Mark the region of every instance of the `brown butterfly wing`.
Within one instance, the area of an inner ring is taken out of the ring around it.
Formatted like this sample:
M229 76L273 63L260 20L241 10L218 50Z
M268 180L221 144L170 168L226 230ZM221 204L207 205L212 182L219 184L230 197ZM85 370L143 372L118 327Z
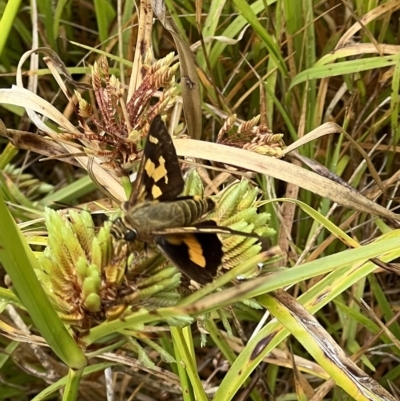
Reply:
M183 190L184 186L184 182L175 148L164 122L158 114L151 123L146 142L144 147L143 156L137 175L137 179L134 183L132 193L129 202L130 206L146 200L153 200L164 201L175 200Z

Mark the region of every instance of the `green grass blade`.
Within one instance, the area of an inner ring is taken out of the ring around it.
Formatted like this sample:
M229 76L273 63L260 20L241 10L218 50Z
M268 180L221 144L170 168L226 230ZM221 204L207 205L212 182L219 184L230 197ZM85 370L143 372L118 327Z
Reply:
M21 0L11 0L6 3L5 9L0 21L0 33L1 31L0 40L0 56L3 54L4 48L7 41L10 33L13 27L14 22L19 10L21 4Z
M301 72L292 80L290 87L292 87L308 80L318 79L348 74L352 74L358 72L367 71L372 69L383 68L396 65L397 61L397 58L393 56L385 56L383 57L377 57L339 62L331 65L319 65Z
M8 210L0 191L0 219L2 226L0 232L0 259L2 264L11 278L15 290L23 304L28 311L35 325L53 350L60 358L64 362L72 368L82 368L86 363L86 359L81 350L72 338L56 313L39 282L34 272L34 269L40 269L38 263L27 243L15 224Z
M234 3L239 12L247 21L253 28L260 38L264 43L268 50L271 56L275 61L280 71L285 78L288 74L285 62L275 42L272 37L268 34L267 30L262 26L257 17L250 6L247 1L243 0L233 0Z
M84 370L82 367L81 369L73 370L75 369L70 369L68 374L63 396L63 401L75 401L77 398L78 394L79 386Z

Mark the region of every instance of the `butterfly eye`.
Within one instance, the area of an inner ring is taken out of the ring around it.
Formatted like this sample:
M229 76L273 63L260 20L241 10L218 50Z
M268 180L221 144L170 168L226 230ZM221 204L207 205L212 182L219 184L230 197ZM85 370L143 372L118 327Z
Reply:
M135 240L137 237L137 232L134 230L128 230L124 235L124 240L127 241L131 242Z

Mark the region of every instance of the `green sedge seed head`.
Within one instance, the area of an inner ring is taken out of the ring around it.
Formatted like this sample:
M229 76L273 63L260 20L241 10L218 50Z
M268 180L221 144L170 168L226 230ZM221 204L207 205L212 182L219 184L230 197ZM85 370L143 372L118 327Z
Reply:
M147 263L148 258L143 244L129 244L123 243L111 235L112 222L105 223L103 227L97 230L89 213L73 211L67 216L46 208L44 215L48 233L48 246L39 259L41 270L37 273L40 280L62 319L76 330L89 328L100 323L110 317L119 318L147 305L151 308L174 305L181 299L177 289L180 284L180 274L175 268L159 269L160 261L152 266ZM136 273L127 278L126 273L129 268ZM135 269L131 269L130 265L135 265Z
M100 296L96 293L90 293L92 294L88 295L84 301L84 305L86 309L90 312L95 313L100 311L101 309L101 301Z

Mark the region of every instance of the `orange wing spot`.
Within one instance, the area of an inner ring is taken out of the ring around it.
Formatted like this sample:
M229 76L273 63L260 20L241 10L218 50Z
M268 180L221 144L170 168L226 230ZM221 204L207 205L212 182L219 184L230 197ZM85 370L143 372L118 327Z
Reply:
M159 142L158 138L155 137L151 135L149 135L148 138L149 141L154 144L157 145Z
M201 267L204 268L206 267L206 262L205 258L203 254L203 250L201 245L198 241L196 237L192 235L188 235L184 237L183 236L183 241L188 247L189 258L196 264Z
M162 191L161 190L157 185L153 185L151 191L153 198L154 199L156 199L162 195Z
M145 164L144 168L149 177L153 177L154 169L155 171L155 164L149 159L148 159Z
M159 166L153 170L151 177L153 178L155 182L158 182L160 179L165 178L165 184L168 184L168 172L165 167L165 160L163 156L160 156L159 159Z

